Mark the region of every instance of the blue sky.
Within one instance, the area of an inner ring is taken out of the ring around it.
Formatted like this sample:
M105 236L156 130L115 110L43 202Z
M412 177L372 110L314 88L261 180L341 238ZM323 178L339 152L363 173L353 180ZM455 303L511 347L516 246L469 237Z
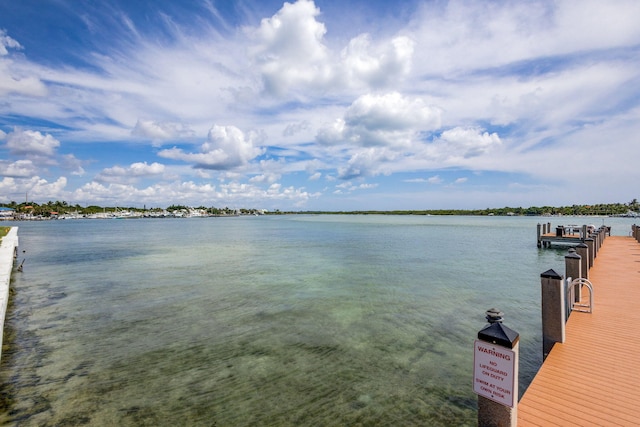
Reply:
M171 204L290 210L447 209L629 202L640 195L640 2L630 1L330 1L172 1L0 0L0 202L62 200L83 205L166 207Z

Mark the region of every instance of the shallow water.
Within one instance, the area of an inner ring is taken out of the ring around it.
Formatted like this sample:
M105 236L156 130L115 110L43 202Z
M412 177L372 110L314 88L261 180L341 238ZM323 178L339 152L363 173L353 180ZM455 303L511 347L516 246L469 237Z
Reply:
M539 274L552 267L563 274L565 250L537 249L535 241L537 218L300 215L255 217L129 220L79 220L18 223L24 271L13 275L12 298L7 316L0 377L0 422L7 425L220 426L273 425L476 425L476 396L472 390L473 339L485 323L484 310L496 306L506 313L505 324L521 334L520 392L530 382L541 361ZM605 219L617 234L626 234L633 220Z

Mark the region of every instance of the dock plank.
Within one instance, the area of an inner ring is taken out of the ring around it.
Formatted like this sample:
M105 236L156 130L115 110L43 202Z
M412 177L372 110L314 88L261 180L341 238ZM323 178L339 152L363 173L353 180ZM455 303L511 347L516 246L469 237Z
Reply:
M640 424L640 348L640 244L630 237L613 236L607 237L597 256L588 276L594 287L594 313L573 312L567 322L565 343L555 345L518 404L518 426L558 425L567 426L636 426Z

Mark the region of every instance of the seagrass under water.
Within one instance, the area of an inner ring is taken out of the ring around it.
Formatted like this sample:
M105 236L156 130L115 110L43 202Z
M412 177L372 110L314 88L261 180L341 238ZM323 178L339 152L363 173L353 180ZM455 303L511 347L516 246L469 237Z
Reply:
M539 273L553 267L563 272L565 250L536 249L536 218L421 217L395 216L268 216L262 217L125 220L81 220L20 223L20 250L26 250L25 272L13 274L13 295L7 318L1 369L1 422L8 425L229 426L260 425L476 425L476 397L472 390L472 347L476 332L484 326L484 310L496 306L506 313L505 324L521 333L521 389L530 381L541 360L540 340Z

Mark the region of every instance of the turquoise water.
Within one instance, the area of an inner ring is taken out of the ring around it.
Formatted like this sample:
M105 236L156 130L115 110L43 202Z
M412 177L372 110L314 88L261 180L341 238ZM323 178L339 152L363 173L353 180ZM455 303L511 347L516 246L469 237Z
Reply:
M301 216L128 220L80 220L18 223L24 271L13 275L11 302L7 316L0 374L0 422L7 425L210 426L476 425L476 396L472 390L473 339L485 324L484 311L495 306L505 312L505 324L521 334L521 394L541 362L539 274L552 267L563 274L565 250L537 249L535 241L537 218L390 216ZM628 234L632 220L605 219L617 234ZM600 226L601 217L586 221Z

